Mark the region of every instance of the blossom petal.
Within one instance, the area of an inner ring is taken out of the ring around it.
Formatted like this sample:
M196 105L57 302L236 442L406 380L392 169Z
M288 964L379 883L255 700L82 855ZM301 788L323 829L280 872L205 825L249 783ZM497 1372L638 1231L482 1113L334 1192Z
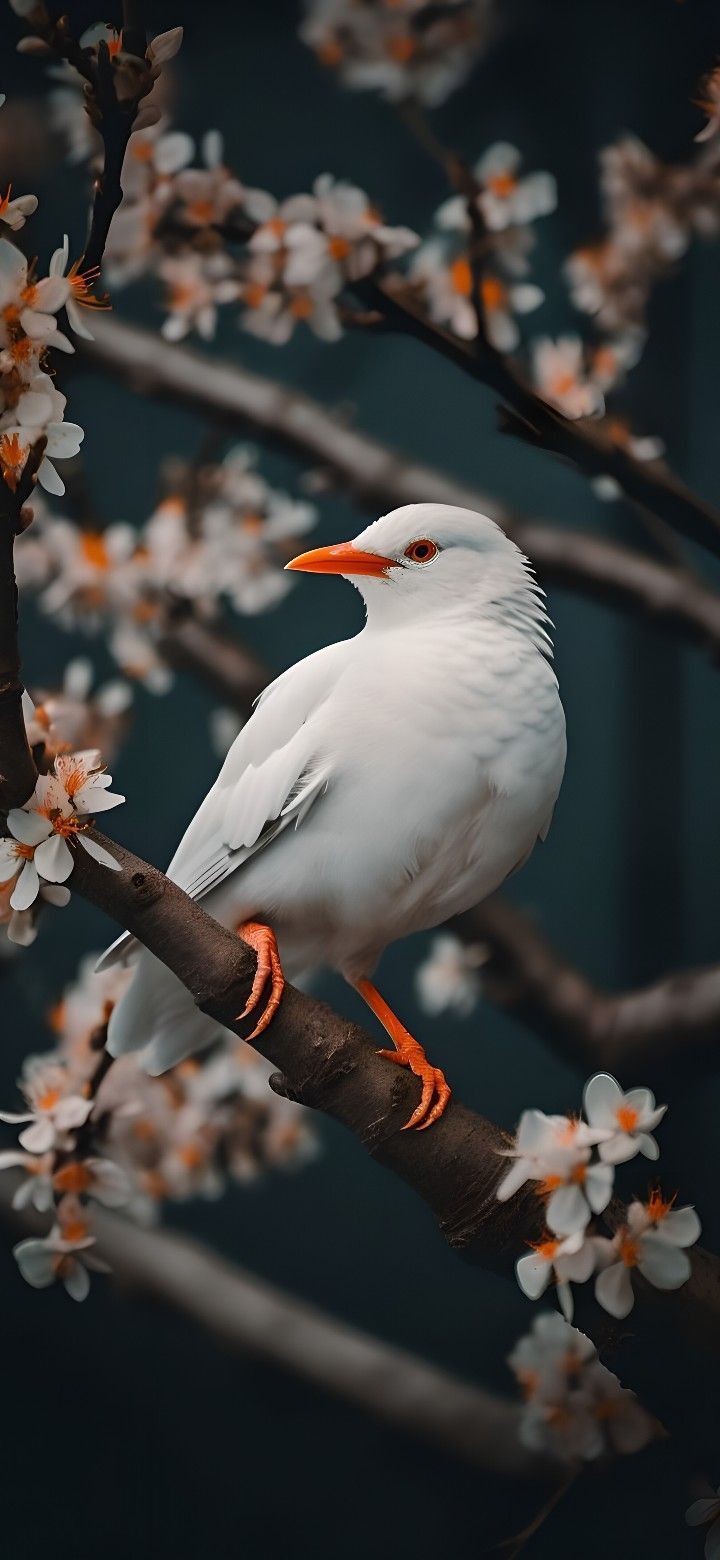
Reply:
M63 1276L63 1284L68 1295L76 1301L81 1302L86 1299L90 1289L90 1278L86 1267L76 1259L71 1259L64 1265Z
M40 1120L36 1120L19 1135L19 1144L30 1153L43 1154L53 1147L55 1140L55 1131L53 1121L48 1117Z
M60 835L54 835L37 847L35 854L35 860L39 873L51 883L63 883L72 873L74 863L72 854L65 839Z
M718 1501L717 1494L709 1494L699 1501L695 1501L687 1507L686 1522L688 1527L699 1527L704 1523L708 1523L712 1516L720 1516L720 1501Z
M42 883L40 890L40 894L43 899L55 906L60 908L64 907L69 903L71 895L69 890L59 884L52 883L48 884Z
M101 864L115 871L121 871L121 864L113 858L107 850L86 834L81 833L77 837L79 842L92 857Z
M689 1278L691 1271L691 1262L685 1250L663 1239L661 1234L651 1232L643 1236L638 1265L644 1277L655 1287L665 1290L680 1288Z
M525 1294L532 1299L537 1299L543 1293L547 1286L551 1275L551 1265L547 1260L532 1252L518 1259L516 1266L516 1274L519 1285Z
M685 1514L685 1520L688 1525L693 1526L702 1525L713 1517L720 1516L720 1500L715 1496L697 1499L689 1506Z
M614 1317L621 1319L629 1314L634 1304L634 1295L629 1270L623 1263L614 1263L599 1274L595 1282L595 1296L599 1304Z
M21 1241L12 1249L23 1278L34 1288L48 1288L55 1280L55 1255L49 1248L45 1240L32 1238Z
M547 1205L546 1220L549 1229L560 1235L570 1235L586 1228L591 1216L591 1210L580 1186L575 1184L559 1186L552 1194Z
M125 802L124 795L107 790L100 780L96 784L83 788L76 798L78 812L84 815L109 810Z
M37 896L39 888L39 881L38 872L34 860L27 860L19 876L14 891L10 898L10 905L13 910L20 911L27 910L34 902Z
M700 1220L694 1208L690 1206L669 1211L662 1220L659 1232L664 1240L681 1247L686 1247L693 1244L698 1240L701 1233L701 1225Z
M28 846L36 846L47 839L52 830L52 826L48 820L33 812L27 812L23 809L13 807L8 814L8 825L15 839Z
M531 1166L527 1159L520 1158L516 1160L499 1183L496 1192L497 1199L502 1202L506 1201L518 1191L527 1181L531 1173Z
M51 461L46 456L41 462L37 472L39 484L48 492L59 497L63 496L65 492L65 485Z
M585 1113L591 1125L611 1129L617 1126L616 1112L623 1099L622 1091L616 1080L609 1073L599 1073L591 1077L584 1089L583 1100Z

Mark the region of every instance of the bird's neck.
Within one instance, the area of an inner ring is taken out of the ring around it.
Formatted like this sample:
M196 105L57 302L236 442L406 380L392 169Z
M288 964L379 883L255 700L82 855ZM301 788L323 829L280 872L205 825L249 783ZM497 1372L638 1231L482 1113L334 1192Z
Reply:
M468 647L474 643L479 649L493 639L514 642L517 650L533 650L552 660L553 648L548 630L552 626L546 612L544 595L525 560L518 554L517 566L494 573L489 569L475 582L464 580L462 589L450 589L424 598L421 592L409 598L398 591L388 591L381 582L372 582L373 588L362 590L367 610L366 633L410 632L431 637L440 636L449 644L456 640Z

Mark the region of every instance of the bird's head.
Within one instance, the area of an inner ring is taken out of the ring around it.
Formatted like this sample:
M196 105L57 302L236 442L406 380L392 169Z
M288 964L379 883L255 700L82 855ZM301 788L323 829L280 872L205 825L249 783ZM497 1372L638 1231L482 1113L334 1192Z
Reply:
M526 558L495 522L478 512L439 503L417 503L398 508L376 520L351 541L307 551L286 564L287 569L322 574L339 574L355 583L366 601L369 621L386 623L448 612L486 612L522 627L526 619L535 639L542 635L545 644L543 599Z

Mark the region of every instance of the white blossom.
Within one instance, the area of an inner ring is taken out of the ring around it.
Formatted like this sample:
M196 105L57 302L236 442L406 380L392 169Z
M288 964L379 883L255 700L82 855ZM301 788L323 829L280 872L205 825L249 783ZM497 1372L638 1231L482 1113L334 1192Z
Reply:
M488 956L488 950L482 945L469 945L450 933L439 933L432 940L428 955L416 971L415 982L419 1002L422 1009L434 1017L449 1011L465 1018L471 1014L479 999L481 988L481 969Z
M572 1282L586 1282L596 1267L597 1253L593 1239L586 1239L583 1230L566 1237L549 1237L533 1244L530 1252L519 1258L516 1264L516 1275L521 1289L531 1300L539 1299L552 1280L556 1285L558 1300L566 1320L571 1321L574 1308L571 1287Z
M633 1309L634 1301L631 1273L635 1268L654 1287L664 1290L673 1290L682 1286L690 1276L691 1264L685 1248L695 1243L700 1235L700 1222L693 1208L675 1209L657 1197L646 1204L635 1201L628 1208L626 1221L612 1239L594 1237L598 1275L595 1282L595 1298L613 1317L624 1318Z
M97 1239L91 1232L82 1210L73 1198L64 1198L58 1209L58 1220L47 1237L22 1240L12 1250L24 1279L34 1288L46 1288L59 1280L72 1299L83 1301L89 1292L91 1271L106 1273L110 1270L92 1251Z
M558 1456L569 1463L593 1460L609 1451L627 1454L642 1449L658 1432L657 1424L628 1389L599 1360L593 1342L556 1313L544 1313L535 1319L530 1332L518 1341L507 1360L522 1389L525 1401L520 1422L520 1440L532 1450Z
M667 1106L656 1107L653 1093L648 1088L640 1088L624 1093L615 1079L607 1073L598 1073L589 1080L584 1091L584 1107L589 1123L606 1136L599 1148L600 1158L612 1164L622 1163L641 1153L653 1161L658 1158L659 1150L652 1132L666 1114Z
M571 419L601 414L605 406L601 386L588 374L582 340L576 336L564 336L555 341L548 337L536 338L531 345L533 380L539 395L555 406Z

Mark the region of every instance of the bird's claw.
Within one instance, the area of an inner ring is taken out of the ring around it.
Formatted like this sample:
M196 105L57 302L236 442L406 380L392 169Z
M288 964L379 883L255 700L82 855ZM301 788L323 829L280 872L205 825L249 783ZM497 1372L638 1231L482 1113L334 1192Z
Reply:
M377 1053L382 1057L409 1068L420 1080L422 1085L421 1098L416 1108L401 1130L405 1131L410 1129L425 1130L436 1122L443 1113L451 1096L451 1090L441 1069L429 1063L421 1046L416 1041L410 1045L402 1046L397 1049L382 1049Z
M275 936L271 928L261 923L249 921L235 928L239 937L256 951L257 963L252 986L245 1008L237 1017L237 1022L247 1018L258 1008L268 980L271 981L270 995L254 1029L247 1039L250 1043L267 1028L278 1009L283 994L285 982Z

